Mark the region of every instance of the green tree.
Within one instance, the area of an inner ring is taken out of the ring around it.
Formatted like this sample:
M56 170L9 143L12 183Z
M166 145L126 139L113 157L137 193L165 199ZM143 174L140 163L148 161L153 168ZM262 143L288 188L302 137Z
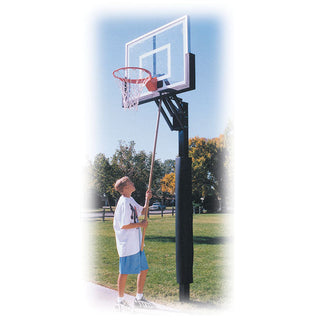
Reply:
M169 160L165 160L162 165L164 175L165 174L173 173L175 170L175 160L167 159Z
M124 142L120 140L119 143L119 147L116 151L112 158L111 163L116 166L117 166L118 170L119 177L124 176L132 177L135 169L134 164L134 158L136 154L134 141L130 141L128 145Z
M145 151L136 152L134 140L127 143L120 141L119 146L112 158L111 164L118 168L118 178L124 176L128 176L135 184L136 190L134 194L135 199L140 203L144 203L146 190L147 190L151 165L152 153L150 153L147 155ZM152 185L151 187L154 197L160 197L161 195L160 181L163 176L163 167L161 161L156 159L154 163Z
M115 197L115 191L113 187L115 176L118 172L118 168L111 164L110 163L108 158L106 158L104 154L101 153L96 156L90 169L91 173L91 185L94 189L100 198L106 197L110 206L113 201Z
M232 183L232 166L232 156L230 142L232 139L232 132L231 127L227 127L225 133L216 138L211 139L196 137L189 139L189 153L192 160L192 180L193 200L199 204L201 198L208 199L213 202L215 202L214 209L218 209L218 200L221 202L223 210L229 200L229 187Z
M205 198L207 202L211 199L220 199L223 208L229 206L232 202L233 168L233 128L231 123L229 123L224 133L217 138L210 139L197 137L189 139L189 154L192 159L192 192L193 200L197 203L201 203L201 198ZM134 140L129 142L119 141L119 147L110 160L100 153L95 158L93 162L88 164L88 188L95 191L98 196L107 196L109 204L114 204L119 195L114 188L114 184L116 180L123 176L129 176L135 184L136 190L134 197L139 203L143 203L148 185L151 163L152 153L147 154L145 151L136 152ZM163 199L172 195L174 182L175 161L170 159L162 162L156 158L154 165L152 184L152 190L154 198Z
M217 150L216 145L212 139L203 138L196 137L189 139L189 155L192 159L192 185L193 201L200 203L200 198L205 197L211 194L214 188L214 164L212 160L216 158Z

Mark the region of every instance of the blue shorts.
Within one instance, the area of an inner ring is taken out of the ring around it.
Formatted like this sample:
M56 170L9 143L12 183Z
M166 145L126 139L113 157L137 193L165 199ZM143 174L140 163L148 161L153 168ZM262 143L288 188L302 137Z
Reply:
M138 274L142 271L148 269L148 265L146 257L144 251L140 251L136 254L124 257L120 257L119 264L119 273L122 274Z

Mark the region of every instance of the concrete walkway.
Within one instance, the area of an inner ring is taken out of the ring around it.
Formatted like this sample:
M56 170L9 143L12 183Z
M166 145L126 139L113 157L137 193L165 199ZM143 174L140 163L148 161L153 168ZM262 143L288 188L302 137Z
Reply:
M152 310L148 309L133 309L126 312L136 316L153 315L161 317L162 320L164 316L168 319L171 317L182 317L186 320L189 316L192 317L196 316L199 318L200 316L209 317L216 316L218 317L223 315L225 311L229 311L221 307L210 304L192 301L188 303L180 303L176 305L168 306L159 304L146 297L150 302L155 303L156 309ZM115 305L117 301L118 294L116 290L113 290L87 281L86 286L86 293L87 301L95 311L99 311L100 315L102 315L101 319L103 319L107 313L112 313L115 317L117 313L120 317L122 313L115 309ZM129 305L133 307L135 296L125 294L125 298ZM98 316L96 319L100 319Z
M96 307L103 311L104 310L107 312L119 312L114 308L117 301L118 294L117 291L89 282L85 285L87 286L86 291L91 304ZM131 312L138 313L144 313L146 312L154 314L175 313L180 312L179 310L162 305L149 301L154 303L157 309L153 310L145 310L135 309ZM125 294L125 298L131 307L134 301L135 297L127 294Z

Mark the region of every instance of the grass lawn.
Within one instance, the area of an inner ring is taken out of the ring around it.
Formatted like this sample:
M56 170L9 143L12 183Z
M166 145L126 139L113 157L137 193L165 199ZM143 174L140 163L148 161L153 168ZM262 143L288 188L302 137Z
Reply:
M232 284L231 273L232 258L230 249L232 244L231 223L232 214L198 214L193 216L194 252L194 259L193 272L194 282L190 286L190 300L219 305L224 304L228 299ZM168 213L162 219L160 215L150 217L145 240L145 251L149 266L149 271L144 291L145 295L151 300L164 303L178 302L179 298L179 287L176 282L175 259L175 217ZM118 267L119 262L112 223L113 218L108 218L104 221L88 221L89 242L88 247L89 252L88 267L88 280L113 289L117 289ZM136 294L136 275L129 275L126 286L126 294Z

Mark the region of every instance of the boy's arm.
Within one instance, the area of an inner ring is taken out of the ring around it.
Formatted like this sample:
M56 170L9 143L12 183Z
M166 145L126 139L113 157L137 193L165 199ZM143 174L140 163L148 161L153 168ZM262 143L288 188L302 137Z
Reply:
M148 224L148 221L146 220L142 220L141 222L135 223L131 223L127 225L125 225L120 229L131 229L141 227L146 228Z
M131 223L123 226L121 229L130 229L142 227L142 228L146 228L148 225L148 221L145 219L140 222L136 223ZM152 193L151 191L147 191L146 193L146 197L145 204L141 212L141 215L145 215L145 217L147 212L146 212L149 202L150 198L152 197Z

